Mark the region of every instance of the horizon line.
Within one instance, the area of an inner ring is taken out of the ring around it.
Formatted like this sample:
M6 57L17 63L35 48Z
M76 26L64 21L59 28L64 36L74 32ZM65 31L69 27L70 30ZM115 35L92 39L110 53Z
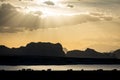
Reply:
M0 43L0 46L4 46L10 49L18 48L25 47L29 44L34 43L45 43L56 44L60 44L62 47L63 51L66 53L70 51L76 51L74 50L84 51L88 49L92 49L97 52L104 53L110 53L120 49L120 48L108 51L97 51L97 50L93 48L87 47L84 49L73 49L69 50L65 47L63 47L63 45L59 42L50 42L46 41L42 42L43 41L39 41L37 42L29 42L24 45L23 45L16 47L9 47L5 45L1 45ZM66 51L64 51L64 50L65 50Z

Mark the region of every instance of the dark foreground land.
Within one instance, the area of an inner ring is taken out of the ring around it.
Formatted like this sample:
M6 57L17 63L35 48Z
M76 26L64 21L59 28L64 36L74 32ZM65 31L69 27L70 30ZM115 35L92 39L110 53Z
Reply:
M19 79L23 79L21 80L28 79L26 80L31 79L46 80L46 79L53 80L53 79L56 80L70 79L71 80L79 80L77 79L84 80L88 79L91 80L99 80L97 79L102 80L100 79L106 80L104 79L109 80L120 80L119 73L120 75L120 71L0 71L0 80L14 79L18 80Z
M119 66L120 62L120 59L105 59L103 58L104 59L100 58L102 59L96 58L98 59L94 58L77 58L63 57L45 57L41 56L43 57L37 56L0 56L0 65L70 65L74 64L72 65L77 64L118 64Z

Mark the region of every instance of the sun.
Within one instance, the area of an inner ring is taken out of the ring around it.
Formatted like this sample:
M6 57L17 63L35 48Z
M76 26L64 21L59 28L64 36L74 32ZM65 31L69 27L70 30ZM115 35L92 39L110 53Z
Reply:
M38 17L38 14L34 14L40 12L43 14L39 15L41 18L41 16L43 17L47 17L50 16L48 17L54 16L55 17L62 16L66 15L65 16L67 15L68 16L74 15L74 11L70 10L72 9L61 7L62 4L60 0L38 0L34 0L34 2L25 8L23 9L23 13L27 14L31 13L29 14L37 15ZM47 1L49 2L47 3L44 3ZM51 3L49 3L50 2L48 1L53 2ZM53 5L52 3L53 3L55 4Z
M37 7L31 7L31 8L29 8L30 11L39 11L39 10L42 11L42 12L44 16L57 16L57 15L61 15L62 11L59 10L60 7L59 7L59 4L60 4L61 0L34 0L34 3L37 4ZM58 6L59 8L57 8ZM49 2L49 1L51 1ZM45 3L45 2L47 2ZM54 3L52 4L52 3ZM50 3L51 2L51 3ZM54 4L54 5L53 5ZM56 14L57 13L57 14Z

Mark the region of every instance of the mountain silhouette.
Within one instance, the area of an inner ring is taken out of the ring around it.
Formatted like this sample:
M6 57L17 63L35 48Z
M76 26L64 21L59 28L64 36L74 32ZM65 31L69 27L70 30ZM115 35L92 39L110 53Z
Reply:
M120 49L119 49L115 51L114 50L113 55L116 57L114 58L120 59Z
M22 46L18 48L9 48L3 45L0 46L0 65L61 65L72 64L70 65L75 64L120 64L120 49L117 50L113 52L104 53L98 52L93 49L88 48L84 51L79 50L75 50L64 52L65 51L61 44L59 43L54 44L52 43L39 42L37 43L32 42L26 45L27 46Z
M6 56L11 55L10 52L11 54L11 49L3 45L1 45L0 48L0 55L2 56Z
M93 49L88 48L84 51L76 50L68 51L66 56L68 57L72 57L83 58L115 58L113 56L109 56L111 55L106 53L101 53L96 51Z
M0 56L51 56L62 57L66 57L81 58L113 58L120 59L120 49L116 50L116 51L104 53L98 52L93 49L88 48L84 51L79 50L75 50L69 51L65 54L64 50L63 52L64 49L60 43L52 44L54 43L47 42L49 43L42 42L34 43L36 42L32 42L30 43L25 46L17 48L9 48L3 45L0 46Z
M0 55L12 55L10 54L17 56L30 56L34 55L35 56L65 56L65 54L63 50L62 45L59 43L55 44L49 43L44 43L40 42L36 43L33 42L28 44L27 43L26 47L14 48L11 49L4 46L0 46L0 53L1 51Z

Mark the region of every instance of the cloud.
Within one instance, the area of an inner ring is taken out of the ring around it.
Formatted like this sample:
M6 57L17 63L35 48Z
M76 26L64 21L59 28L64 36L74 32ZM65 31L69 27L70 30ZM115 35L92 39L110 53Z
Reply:
M55 5L55 3L51 1L45 1L44 4L49 5Z
M112 16L108 16L103 14L94 12L95 13L83 14L76 14L72 15L68 16L70 15L65 15L57 16L57 18L53 16L49 17L44 19L44 27L56 27L65 26L74 25L90 22L103 21L103 20L106 21L112 21L113 17Z
M42 12L41 11L37 11L33 13L39 16L43 15L42 14Z
M7 0L5 0L0 0L0 2L3 2Z
M71 4L68 4L67 7L72 8L75 6Z
M2 4L0 7L0 32L8 32L8 33L12 32L10 33L14 32L12 33L25 30L34 30L39 28L39 26L38 26L40 22L38 21L40 21L39 17L32 14L31 13L25 14L19 11L18 12L18 7L14 7L13 5L9 4ZM35 14L40 15L40 12L36 12Z
M41 18L42 12L40 11L31 12L27 13L26 14L20 11L21 7L17 7L11 4L5 4L5 3L0 6L0 33L12 33L21 32L27 30L31 31L36 30L42 28L42 29L45 28L54 28L63 26L74 25L80 24L88 22L93 22L105 20L106 21L110 21L114 18L112 16L108 16L104 14L102 14L98 12L94 12L87 14L81 14L67 15L51 16L47 16L43 18L45 19Z
M120 0L103 0L105 1L101 0L79 0L79 1L92 2L102 2L106 3L106 2L110 3L115 2L120 2Z
M96 12L91 12L90 15L93 16L97 17L102 20L110 21L114 18L111 16L109 16L102 13Z

